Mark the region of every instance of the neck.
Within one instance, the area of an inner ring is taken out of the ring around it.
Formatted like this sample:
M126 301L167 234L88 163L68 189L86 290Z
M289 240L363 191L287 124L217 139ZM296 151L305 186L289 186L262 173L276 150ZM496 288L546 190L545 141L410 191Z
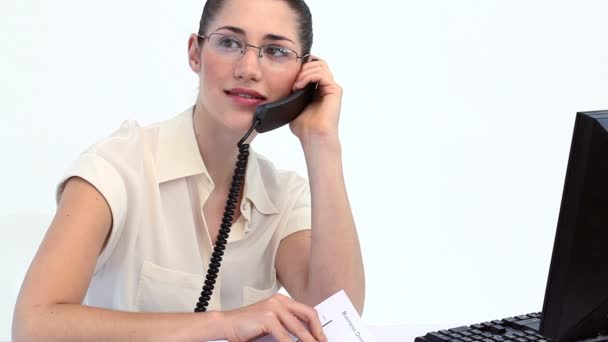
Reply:
M213 120L211 116L206 113L202 105L196 105L194 112L194 129L199 150L204 163L217 191L223 192L227 192L230 187L239 150L237 144L246 132L237 132L228 129L219 122ZM247 144L251 141L254 135L253 134L246 140Z

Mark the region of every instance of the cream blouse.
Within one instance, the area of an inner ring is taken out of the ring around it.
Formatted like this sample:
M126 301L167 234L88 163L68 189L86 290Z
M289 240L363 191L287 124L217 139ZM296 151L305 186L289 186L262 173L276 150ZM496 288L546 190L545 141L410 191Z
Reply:
M200 294L212 250L212 246L202 209L214 186L200 155L193 128L193 107L167 121L141 128L135 121L125 121L113 135L85 150L62 178L57 188L56 198L58 203L66 180L75 175L85 179L99 190L109 204L112 213L113 227L107 244L98 258L93 277L83 304L125 311L160 312L192 312ZM226 310L248 305L266 298L277 292L281 286L276 277L275 258L280 241L292 233L311 228L310 190L307 180L293 172L278 170L266 159L251 150L245 177L244 194L240 209L242 214L233 225L214 292L208 310Z

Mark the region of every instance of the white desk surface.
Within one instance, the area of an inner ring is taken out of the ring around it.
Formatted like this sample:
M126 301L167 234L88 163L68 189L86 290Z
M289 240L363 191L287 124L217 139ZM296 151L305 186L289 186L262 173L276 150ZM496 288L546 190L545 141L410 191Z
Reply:
M370 328L375 337L378 342L414 342L415 337L425 335L427 332L440 330L446 328L451 328L456 325L423 325L405 324L403 325L372 325Z
M425 325L405 324L403 325L371 325L370 328L375 337L378 342L414 342L415 338L419 336L424 336L427 332L435 331L447 328L452 328L456 326L454 324L442 325Z

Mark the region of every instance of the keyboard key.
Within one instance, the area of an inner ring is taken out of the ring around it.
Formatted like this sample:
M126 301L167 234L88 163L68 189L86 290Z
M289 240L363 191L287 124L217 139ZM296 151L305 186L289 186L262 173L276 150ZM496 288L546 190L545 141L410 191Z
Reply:
M503 326L499 325L493 325L488 328L488 330L491 332L497 334L502 334L506 332L506 330Z
M531 319L521 322L518 323L523 324L529 325L530 324L540 323L540 319L538 318L531 318ZM528 323L525 323L526 322Z
M521 337L518 337L514 339L514 341L521 342L529 342L529 340L525 338Z
M446 342L450 340L451 339L447 336L436 332L429 332L431 333L427 333L424 337L430 341L433 342Z
M519 320L526 320L530 318L531 317L529 317L526 315L522 315L514 317L517 318Z
M539 331L540 322L535 322L537 323L534 323L526 325L526 327L533 330L534 332L535 333Z
M464 331L470 330L471 329L467 326L460 326L462 327L453 328L448 330L454 333L458 333Z
M537 318L530 318L530 319L518 321L512 326L514 326L520 329L526 329L528 325L537 324L541 323L539 322L541 321ZM532 329L538 331L538 327L537 329Z

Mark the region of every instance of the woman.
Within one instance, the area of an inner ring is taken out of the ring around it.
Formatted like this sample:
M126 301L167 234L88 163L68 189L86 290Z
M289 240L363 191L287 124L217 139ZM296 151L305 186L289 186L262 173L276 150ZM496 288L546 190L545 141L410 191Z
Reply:
M16 306L13 327L13 340L108 340L245 341L268 334L280 341L289 341L288 332L303 341L325 341L314 305L343 288L361 313L364 305L364 277L360 248L343 180L338 125L342 90L333 79L326 62L316 58L303 64L312 43L312 26L308 7L300 0L209 0L205 5L198 35L193 34L188 41L189 66L199 77L199 95L194 107L163 123L145 127L127 121L116 133L86 151L66 174L58 188L58 211L26 276ZM292 172L278 171L264 158L254 153L250 154L244 184L238 198L227 248L207 312L193 313L220 225L238 151L235 145L250 127L255 106L280 99L311 82L319 82L316 98L289 127L301 142L308 169L309 183ZM275 293L283 285L294 300Z

